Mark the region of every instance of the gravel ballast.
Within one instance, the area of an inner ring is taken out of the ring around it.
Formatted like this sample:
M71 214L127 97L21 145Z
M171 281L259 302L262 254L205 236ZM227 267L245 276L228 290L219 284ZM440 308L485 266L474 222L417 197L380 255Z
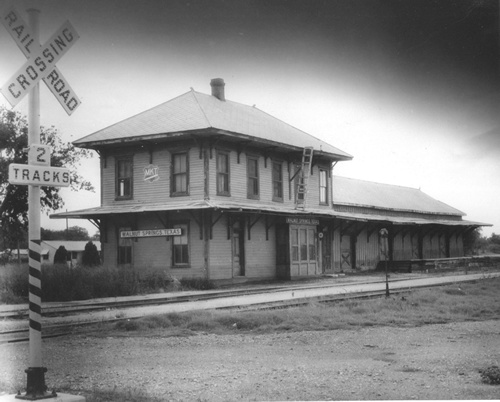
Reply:
M154 400L177 401L296 400L475 399L499 399L500 385L483 384L479 371L500 364L500 320L429 325L415 328L383 327L367 327L351 330L324 331L268 334L241 334L227 335L201 334L185 337L162 337L161 333L145 337L126 333L92 334L80 334L44 340L44 364L48 369L45 380L50 389L54 387L65 392L80 393L96 401L93 390L109 392L109 400ZM25 386L25 370L28 366L28 343L2 345L0 362L1 392L12 393Z

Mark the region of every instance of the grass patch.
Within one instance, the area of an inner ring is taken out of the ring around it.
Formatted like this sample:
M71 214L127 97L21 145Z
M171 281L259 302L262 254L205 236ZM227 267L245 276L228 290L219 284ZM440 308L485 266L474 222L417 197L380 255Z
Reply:
M418 326L431 324L477 320L500 319L500 277L474 283L465 283L412 291L403 295L395 295L391 297L368 300L349 300L328 304L313 303L297 308L243 312L235 311L200 311L153 316L114 325L109 330L117 330L136 331L145 335L154 328L156 335L172 336L172 330L182 334L205 332L223 334L244 332L261 333L271 333L275 332L348 329L370 326Z

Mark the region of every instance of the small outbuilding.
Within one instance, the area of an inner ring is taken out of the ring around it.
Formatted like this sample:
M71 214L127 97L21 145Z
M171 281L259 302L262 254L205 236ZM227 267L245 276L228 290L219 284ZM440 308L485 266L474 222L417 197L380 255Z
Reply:
M42 249L47 251L48 256L48 260L53 263L55 254L58 248L62 246L65 248L68 253L67 262L74 265L81 264L84 250L86 245L89 241L77 241L55 240L45 240L41 242ZM99 253L101 250L101 245L99 241L91 241L95 245Z

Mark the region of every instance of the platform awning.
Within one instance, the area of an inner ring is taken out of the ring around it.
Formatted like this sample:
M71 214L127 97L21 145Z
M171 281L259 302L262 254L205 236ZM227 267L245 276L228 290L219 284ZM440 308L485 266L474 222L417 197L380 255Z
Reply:
M201 201L190 201L148 204L111 205L52 214L49 218L58 219L100 219L108 215L133 214L167 211L198 210L218 210L230 212L248 212L266 214L294 215L324 218L341 219L364 222L378 222L399 225L430 225L463 226L471 227L492 226L491 224L457 219L435 219L385 215L381 214L366 214L337 211L328 208L299 210L274 204L258 204L235 202L220 200L203 200Z

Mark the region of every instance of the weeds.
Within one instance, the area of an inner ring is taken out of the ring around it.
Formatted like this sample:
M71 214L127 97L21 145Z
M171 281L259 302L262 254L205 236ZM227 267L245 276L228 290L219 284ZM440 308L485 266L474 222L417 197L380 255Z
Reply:
M139 319L137 324L116 324L115 329L146 332L152 329L160 329L165 336L172 336L172 330L183 334L200 332L221 333L249 332L261 333L348 329L367 326L418 326L432 324L473 320L482 320L499 318L500 295L497 290L500 284L500 277L484 283L464 283L460 285L460 291L456 291L457 286L453 285L437 288L416 290L401 296L368 300L348 300L330 304L313 303L301 307L279 310L268 310L244 312L236 311L201 311L169 314ZM479 287L481 292L476 292Z
M183 278L179 281L168 274L167 270L148 267L134 268L95 266L91 267L79 266L71 268L64 264L43 264L42 269L42 301L60 301L83 300L98 298L125 296L179 290L206 290L215 288L214 282L203 278ZM28 263L23 264L9 264L0 270L0 303L10 304L25 303L28 297Z

